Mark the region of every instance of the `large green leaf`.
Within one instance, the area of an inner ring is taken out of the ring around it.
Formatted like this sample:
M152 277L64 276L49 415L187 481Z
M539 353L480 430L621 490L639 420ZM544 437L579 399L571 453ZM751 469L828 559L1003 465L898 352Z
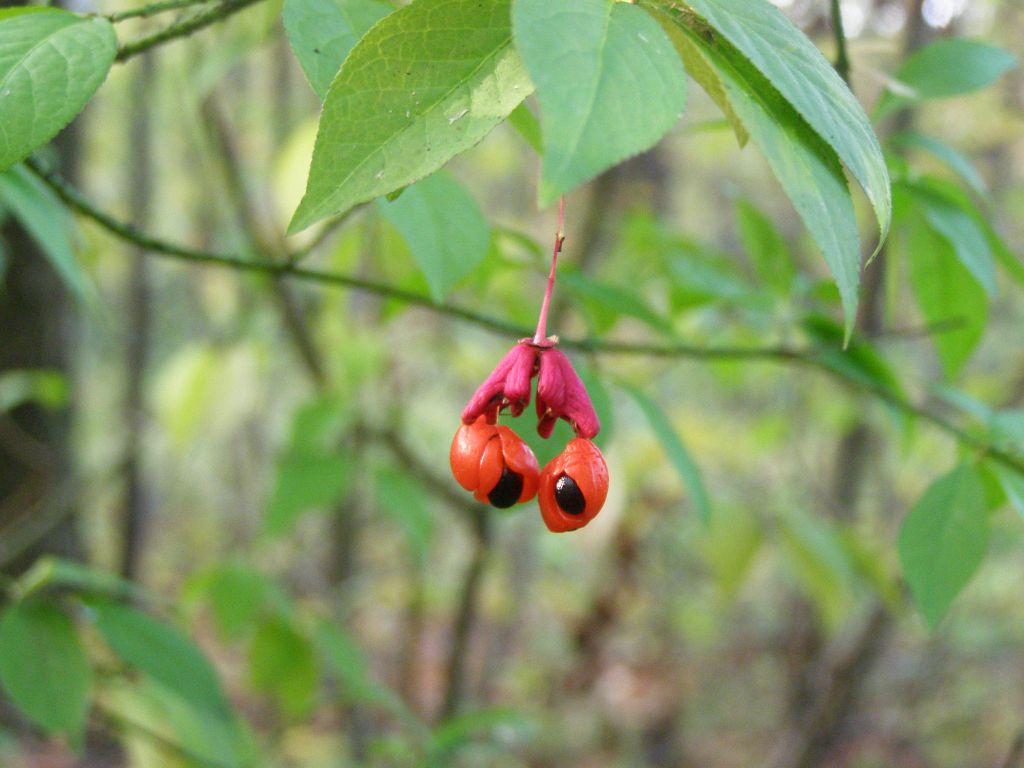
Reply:
M0 10L0 114L4 123L0 135L0 171L5 170L51 139L79 113L106 77L116 54L117 42L111 23L99 17L86 18L62 10L32 8Z
M92 670L72 622L57 606L47 602L26 601L14 604L7 608L0 619L0 682L8 696L29 719L48 731L64 732L77 742L84 731L92 680Z
M898 547L903 570L918 608L930 626L935 626L945 613L953 600L970 580L983 560L988 545L989 531L984 487L975 467L962 465L934 482L908 512L899 534Z
M956 376L980 340L986 322L988 305L985 291L958 259L954 248L945 237L937 233L921 217L915 216L908 221L906 245L906 257L909 263L909 278L919 307L926 321L936 327L931 336L947 375L951 378Z
M282 19L289 42L311 86L320 98L324 98L343 61L359 39L378 21L392 11L391 6L375 0L285 0Z
M516 47L536 87L541 109L544 148L539 198L542 205L613 165L654 145L677 121L685 107L686 74L670 40L654 20L634 5L607 0L578 0L569 4L544 0L515 0L511 9Z
M93 295L94 291L75 257L72 239L74 222L56 195L39 179L22 166L15 166L0 174L0 202L17 217L25 229L39 245L57 273L79 300Z
M153 679L181 696L193 706L206 714L227 719L230 715L230 710L212 666L196 645L178 630L127 605L106 601L97 601L91 607L96 625L112 649L128 664L146 673Z
M935 99L973 92L986 87L1007 71L1017 65L1017 59L1006 50L987 43L956 38L936 41L921 48L904 61L892 78L911 93L896 94L889 90L877 108L880 115L916 99Z
M653 431L661 443L669 459L679 474L689 493L691 501L701 520L706 524L710 523L712 514L711 502L699 468L689 451L665 414L656 402L639 389L623 385L627 392L633 397L650 424Z
M819 247L838 286L844 309L844 326L848 338L856 318L861 257L857 222L850 193L836 153L819 137L771 84L733 49L721 43L713 45L700 35L688 33L685 40L710 62L720 75L727 97L762 153Z
M383 214L402 236L425 278L436 301L442 301L456 284L479 264L486 254L490 244L490 227L471 194L450 174L440 171L408 188L395 200L378 202Z
M456 154L475 145L532 91L532 85L512 45L508 0L418 0L389 15L373 27L352 50L329 89L321 117L306 193L292 220L289 232L296 232L329 215L399 189L432 173Z
M864 189L874 208L883 241L887 235L891 220L891 200L888 171L881 148L869 120L857 100L829 62L807 37L794 27L784 14L767 0L686 0L686 4L742 54L798 112L804 119L833 149Z

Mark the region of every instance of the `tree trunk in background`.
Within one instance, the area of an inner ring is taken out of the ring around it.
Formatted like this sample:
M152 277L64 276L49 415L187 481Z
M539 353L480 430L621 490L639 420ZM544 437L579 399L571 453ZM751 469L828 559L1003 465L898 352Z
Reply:
M24 571L41 554L52 553L75 558L81 550L73 518L75 500L69 443L73 403L51 410L30 402L0 416L0 569L13 575ZM43 252L16 219L8 218L0 230L6 264L0 279L0 372L39 369L55 370L71 380L75 314L68 291ZM64 130L53 143L61 173L74 182L76 176L80 126L80 120ZM23 4L0 0L0 8Z
M151 282L149 260L144 250L134 249L130 279L128 317L129 321L126 371L125 416L126 420L125 473L125 496L123 509L120 571L125 577L133 580L138 578L146 522L150 516L151 498L144 473L143 444L145 417L144 387L146 366L149 354L151 327ZM151 210L151 193L153 172L150 116L153 108L149 96L152 90L154 66L152 52L140 56L133 86L132 102L134 106L129 141L130 161L126 183L129 198L132 224L144 232L148 228Z

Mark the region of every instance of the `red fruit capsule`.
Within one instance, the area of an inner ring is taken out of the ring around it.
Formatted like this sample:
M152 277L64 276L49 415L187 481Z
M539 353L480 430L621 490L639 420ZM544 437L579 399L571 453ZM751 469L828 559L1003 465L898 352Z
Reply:
M539 482L539 465L531 449L509 427L487 424L486 417L482 416L471 424L463 424L456 433L450 449L450 463L454 477L463 488L472 492L477 500L502 509L531 499L536 494Z
M599 449L589 439L577 438L569 442L564 451L547 464L541 473L538 499L542 517L551 532L566 532L582 528L597 515L606 500L609 480L607 466Z

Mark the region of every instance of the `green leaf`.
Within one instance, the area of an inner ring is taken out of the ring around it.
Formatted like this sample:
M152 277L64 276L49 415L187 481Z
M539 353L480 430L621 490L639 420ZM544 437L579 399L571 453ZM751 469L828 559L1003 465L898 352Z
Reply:
M0 174L0 202L16 216L47 257L57 273L73 294L80 300L91 297L95 292L74 255L73 239L74 223L66 208L51 190L40 180L23 167L18 165Z
M392 516L400 526L405 534L412 554L416 562L420 564L424 563L434 530L434 519L430 512L427 494L421 484L406 471L390 465L386 465L379 468L375 475L375 497L381 508Z
M990 197L986 184L970 159L960 151L939 140L934 137L914 131L905 131L889 137L889 141L895 146L915 148L926 152L932 155L944 164L970 186L973 191L986 200Z
M733 109L731 104L725 93L724 87L718 73L688 40L685 32L666 13L659 12L652 14L668 35L683 63L687 74L696 81L722 112L733 131L740 147L744 147L749 139L749 135L742 121Z
M70 589L82 594L102 595L123 599L144 599L148 596L145 590L139 585L121 578L115 574L90 568L80 563L51 556L43 556L17 580L17 593L21 599L52 586Z
M917 606L929 625L934 627L946 612L953 600L968 583L983 560L988 545L989 531L984 488L975 468L968 465L961 465L934 482L908 512L899 534L898 547L901 564Z
M298 520L307 510L316 509L326 510L343 497L348 487L350 472L350 457L341 453L325 453L291 452L286 455L278 465L275 483L268 502L264 520L265 530L269 535L278 536L290 533Z
M861 257L857 223L850 192L836 155L781 96L767 80L734 51L721 44L713 46L697 35L690 33L688 38L719 72L727 96L821 250L839 289L844 311L844 328L848 339L856 319ZM886 216L888 216L889 194L886 177Z
M672 334L672 324L665 318L657 314L637 293L614 284L597 280L579 271L574 272L566 271L561 274L559 279L560 285L577 296L604 309L609 316L605 330L613 325L620 315L626 315L636 319L663 333Z
M508 120L510 124L539 155L543 150L542 134L539 122L524 101L510 113Z
M826 625L832 628L838 627L849 614L853 602L856 571L842 539L834 529L824 520L796 511L790 511L779 520L779 532L787 566L799 581L806 592L814 601Z
M769 219L749 201L738 199L736 203L736 214L741 242L751 258L761 280L775 291L784 294L789 294L795 275L794 260L787 243Z
M476 0L417 0L382 19L355 45L329 89L320 122L306 193L288 229L292 234L329 215L386 194L426 177L455 155L475 145L532 91L532 85L512 46L508 0L481 3Z
M111 23L99 17L86 18L62 10L37 8L33 9L11 9L0 11L0 113L3 117L4 130L0 132L0 171L4 171L50 140L79 113L106 77L117 51L117 42Z
M669 39L657 23L635 5L607 0L578 0L570 4L538 0L515 0L511 8L515 45L537 89L544 142L542 173L538 196L541 206L608 168L653 146L677 122L686 104L686 73Z
M891 198L888 172L880 145L868 118L854 96L830 63L806 36L797 29L780 10L766 0L748 0L739 4L733 0L686 0L686 4L742 54L745 58L832 148L863 188L873 206L880 230L879 246L886 239L891 221ZM742 121L750 128L748 118Z
M227 719L230 715L230 710L212 666L195 644L178 630L126 605L107 601L96 601L90 605L96 626L111 647L120 658L184 698L194 707L210 715Z
M317 624L314 634L315 644L328 672L337 680L343 700L353 703L374 704L414 724L415 717L408 709L400 697L385 685L380 684L373 679L366 656L353 638L342 630L330 623L323 621Z
M922 47L904 61L892 78L903 87L910 90L911 94L887 92L877 107L877 114L881 116L900 106L915 100L936 99L969 93L985 88L1003 74L1018 65L1016 58L1006 50L987 43L959 38L939 40Z
M1011 505L1024 518L1024 475L1004 465L991 460L987 465L998 481Z
M960 262L954 249L945 238L937 234L916 215L907 223L906 256L909 263L909 277L919 308L927 323L937 327L932 337L947 376L954 379L983 336L988 306L984 290Z
M401 234L425 278L436 301L442 302L454 286L480 263L488 251L490 240L490 227L472 196L451 174L441 171L409 187L394 201L379 201L379 206L384 216Z
M208 575L207 591L213 615L224 637L231 639L240 637L257 618L273 591L273 586L268 577L259 571L241 563L229 563L221 566Z
M533 723L519 712L507 708L497 707L460 714L439 724L435 729L429 741L427 765L432 768L451 765L451 754L472 740L494 733L489 737L498 740L496 732L500 729L506 737L510 729L517 731L526 732L533 730Z
M996 270L994 257L985 234L977 224L969 212L964 210L953 201L934 193L922 186L909 183L903 186L918 204L925 220L933 231L947 241L962 264L991 297L996 294Z
M639 389L623 384L623 388L633 397L650 424L652 429L664 448L669 459L679 474L690 495L691 502L702 522L707 525L711 522L712 514L711 502L706 489L698 466L666 415L654 401Z
M346 57L359 39L378 21L391 12L392 8L384 3L373 0L285 0L282 17L288 40L311 86L320 98L324 99L333 80Z
M13 604L4 611L0 623L0 682L8 696L31 721L48 731L66 733L76 743L84 732L92 682L92 670L73 623L58 607L48 602L27 601Z
M287 623L275 618L262 623L254 636L249 655L249 666L252 685L258 690L271 694L278 707L286 714L292 717L300 717L308 714L315 704L318 690L318 667L311 641Z
M839 349L843 339L842 329L827 317L812 316L803 320L801 325L822 351L816 355L816 360L825 366L839 373L845 378L898 395L903 395L903 388L893 368L874 346L860 338L856 338L844 349Z

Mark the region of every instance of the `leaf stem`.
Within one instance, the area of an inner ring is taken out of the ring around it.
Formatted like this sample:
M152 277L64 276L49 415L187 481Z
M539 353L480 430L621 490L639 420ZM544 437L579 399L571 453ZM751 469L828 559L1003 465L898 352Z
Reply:
M548 344L546 329L551 300L556 277L557 260L564 242L565 199L564 195L559 198L558 223L553 246L551 266L535 333L533 337L533 344L540 346Z

